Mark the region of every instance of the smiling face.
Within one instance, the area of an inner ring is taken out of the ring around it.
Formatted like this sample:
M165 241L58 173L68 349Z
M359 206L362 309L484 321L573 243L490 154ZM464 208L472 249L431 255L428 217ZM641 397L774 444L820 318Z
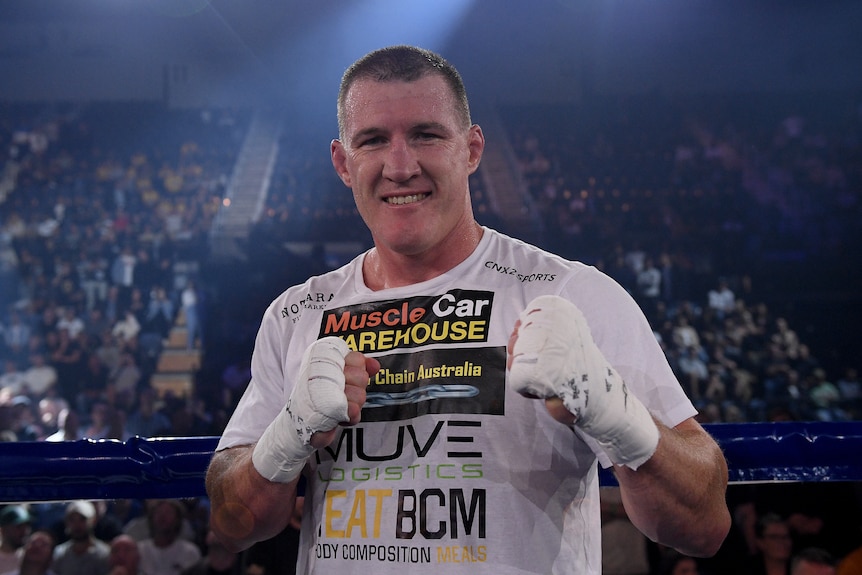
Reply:
M449 258L456 264L463 260L475 246L474 242L466 249L464 238L476 234L477 225L474 220L469 195L468 178L478 167L484 146L484 138L478 125L468 126L456 110L455 97L445 80L440 75L430 74L412 82L359 79L351 87L344 102L344 128L341 140L333 141L331 150L333 164L341 180L352 189L358 210L371 231L377 249L385 258L387 254L424 258L432 254Z

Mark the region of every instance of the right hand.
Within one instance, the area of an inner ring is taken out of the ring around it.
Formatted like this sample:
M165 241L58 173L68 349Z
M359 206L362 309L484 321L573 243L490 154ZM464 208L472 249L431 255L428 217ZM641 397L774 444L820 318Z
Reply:
M347 401L347 421L339 421L340 425L356 425L360 420L362 407L366 400L366 389L370 378L377 374L380 368L379 361L374 358L368 357L359 352L351 351L344 357L344 376L345 380L344 391ZM334 440L337 426L327 431L317 431L312 435L311 444L316 448L326 447Z
M286 406L269 425L255 446L252 456L253 465L263 477L273 482L288 483L298 478L307 459L315 449L326 446L334 440L336 427L340 424L350 425L358 423L369 378L379 371L379 361L351 351L343 340L335 337L326 337L312 343L303 356L299 375Z

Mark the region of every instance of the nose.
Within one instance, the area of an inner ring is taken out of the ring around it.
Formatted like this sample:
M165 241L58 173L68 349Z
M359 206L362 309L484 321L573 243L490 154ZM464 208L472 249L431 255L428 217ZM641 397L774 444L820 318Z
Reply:
M406 140L399 138L393 138L390 142L384 161L383 174L384 177L394 182L405 182L422 172L419 163L414 151Z

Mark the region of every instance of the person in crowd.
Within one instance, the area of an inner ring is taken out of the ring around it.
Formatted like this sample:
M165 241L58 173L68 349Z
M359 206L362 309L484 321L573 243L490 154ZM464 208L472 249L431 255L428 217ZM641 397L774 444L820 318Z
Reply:
M83 429L81 428L80 419L77 410L70 407L63 407L59 413L57 421L58 427L57 431L47 436L45 440L50 442L65 441L73 441L85 438Z
M810 547L802 550L795 554L791 560L790 575L835 575L836 571L836 563L835 559L829 552L824 549L815 547Z
M774 513L765 513L756 520L754 531L754 543L756 547L756 553L751 559L746 571L752 575L788 575L793 547L793 543L790 528L782 517Z
M150 387L146 387L139 392L138 397L137 407L128 417L126 423L126 429L132 436L151 437L157 437L169 434L171 427L171 421L162 411L156 408L156 403L158 398L156 390Z
M630 521L650 538L691 555L711 555L720 547L731 522L724 498L728 471L718 446L693 418L697 413L682 390L640 309L621 286L594 268L563 259L478 224L472 213L468 177L477 170L485 144L482 128L471 123L464 86L457 71L438 54L412 47L392 47L374 51L351 66L343 77L338 104L339 138L331 143L332 163L370 230L375 246L342 268L284 291L264 314L252 361L253 378L221 439L207 475L213 529L230 550L237 550L279 533L290 520L300 477L308 466L298 572L366 572L367 564L329 553L333 545L361 550L370 536L378 547L416 560L411 572L439 572L426 555L445 536L450 545L439 549L437 560L471 561L476 573L601 572L601 551L597 462L614 469ZM373 476L372 460L384 458L394 477ZM447 488L434 470L459 469ZM413 449L399 439L409 434L417 440ZM513 526L526 523L534 527L525 531ZM433 391L434 401L418 400ZM417 465L429 473L411 474Z
M190 351L202 345L202 330L200 308L200 295L194 280L190 279L184 288L181 293L181 307L184 315L186 330L186 348Z
M53 568L57 575L91 575L95 573L103 573L107 571L110 548L107 543L95 537L94 530L97 519L96 508L92 501L82 500L76 500L67 505L64 517L65 532L69 539L56 547L54 551Z
M0 512L0 573L14 570L18 567L24 547L32 529L32 519L27 507L20 505L6 505Z
M109 569L106 575L149 575L139 569L141 557L137 541L128 535L120 534L113 538L110 543L109 564Z
M166 575L178 575L185 569L190 567L199 561L202 555L196 544L182 537L182 533L186 512L181 502L174 500L165 499L152 502L148 510L149 538L143 539L138 545L141 556L141 569L146 573L156 573Z
M32 533L25 544L18 567L8 572L3 575L58 575L52 570L53 554L55 547L55 540L53 536L50 532L43 530L37 530Z

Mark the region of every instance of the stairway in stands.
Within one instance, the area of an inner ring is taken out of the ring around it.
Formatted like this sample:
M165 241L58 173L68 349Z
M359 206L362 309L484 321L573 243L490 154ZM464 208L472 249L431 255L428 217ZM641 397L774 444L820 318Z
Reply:
M278 153L279 139L282 128L282 117L280 112L269 109L257 109L253 117L249 129L236 161L223 203L216 216L210 234L210 240L212 257L223 261L242 260L246 257L243 248L251 227L259 218L264 207Z
M171 395L178 397L190 397L194 392L195 377L200 368L201 360L201 350L198 342L189 350L187 346L187 331L183 312L180 310L174 325L171 329L168 337L164 344L156 366L156 372L151 376L150 384L160 397Z

